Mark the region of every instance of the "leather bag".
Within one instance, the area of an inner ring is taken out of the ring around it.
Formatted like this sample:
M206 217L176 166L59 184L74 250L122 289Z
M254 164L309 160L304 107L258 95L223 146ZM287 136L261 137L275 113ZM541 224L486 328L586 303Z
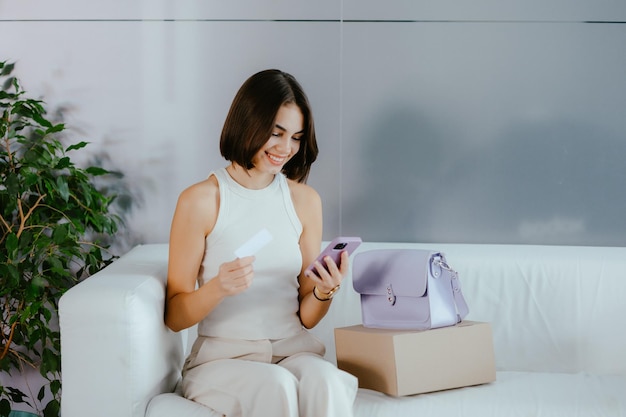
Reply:
M469 309L461 291L458 273L448 266L444 253L435 251L416 249L382 249L362 252L355 255L353 262L353 287L360 294L363 326L377 328L424 330L455 325L464 319Z

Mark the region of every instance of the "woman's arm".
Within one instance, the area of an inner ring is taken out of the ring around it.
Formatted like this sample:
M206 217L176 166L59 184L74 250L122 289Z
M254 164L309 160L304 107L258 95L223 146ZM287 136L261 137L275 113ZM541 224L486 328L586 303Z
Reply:
M316 286L318 294L328 293L339 284L348 271L348 254L343 252L339 268L331 259L327 264L328 271L322 270L319 277L314 274L309 276L305 275L304 270L316 258L320 251L322 235L322 204L318 193L312 188L303 184L292 184L292 195L295 207L303 227L300 243L303 263L299 277L299 299L300 307L299 311L300 319L304 327L311 328L318 324L328 311L332 300L321 301L313 295L313 291Z
M173 330L178 331L193 326L205 317L227 296L236 294L248 288L253 278L252 262L255 257L248 257L221 264L218 275L196 290L196 282L205 250L205 240L215 224L219 207L219 191L215 177L211 178L192 186L181 193L175 211L170 232L168 274L165 314L165 324Z

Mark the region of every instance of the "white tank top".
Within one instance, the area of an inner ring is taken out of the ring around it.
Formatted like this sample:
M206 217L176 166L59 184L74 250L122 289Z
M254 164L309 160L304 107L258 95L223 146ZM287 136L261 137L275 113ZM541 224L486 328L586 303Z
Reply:
M276 175L272 183L262 190L248 189L237 183L224 168L213 173L218 180L220 197L219 212L215 226L206 239L206 248L197 282L200 286L217 275L220 264L236 259L234 251L262 228L266 228L273 237L270 243L255 254L253 282L247 290L235 296L226 297L212 312L199 323L198 332L200 336L219 337L250 340L269 339L281 339L295 335L303 329L297 313L299 309L298 296L298 276L303 265L299 244L302 227L293 205L286 177L282 174Z

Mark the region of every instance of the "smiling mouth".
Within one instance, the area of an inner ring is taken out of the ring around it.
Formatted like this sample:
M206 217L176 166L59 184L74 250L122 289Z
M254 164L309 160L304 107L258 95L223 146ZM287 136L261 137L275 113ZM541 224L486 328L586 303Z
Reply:
M282 164L288 158L286 157L280 157L266 152L266 154L271 162L275 164Z

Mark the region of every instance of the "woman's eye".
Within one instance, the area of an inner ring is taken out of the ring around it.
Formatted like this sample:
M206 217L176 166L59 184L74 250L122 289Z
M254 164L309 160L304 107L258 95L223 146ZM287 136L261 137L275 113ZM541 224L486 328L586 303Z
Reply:
M302 139L302 137L300 136L296 136L298 137L292 137L293 140L297 141L301 141Z

